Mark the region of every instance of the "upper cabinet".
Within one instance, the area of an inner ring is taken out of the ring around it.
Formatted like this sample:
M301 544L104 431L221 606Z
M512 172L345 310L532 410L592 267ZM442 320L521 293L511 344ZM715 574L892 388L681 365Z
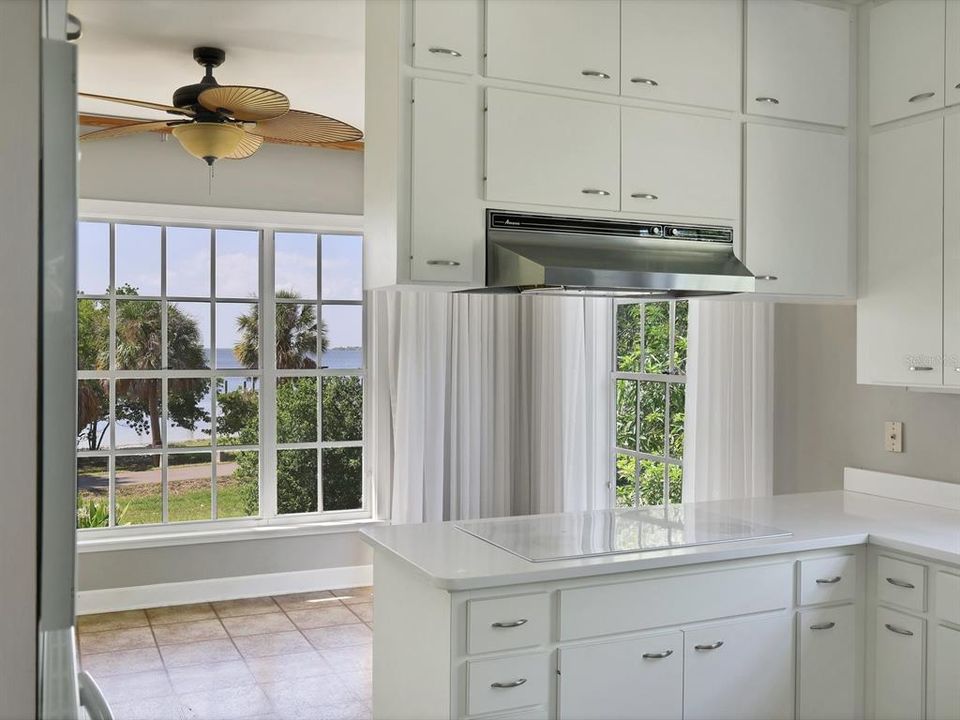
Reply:
M417 67L467 74L478 73L480 57L480 27L481 5L480 0L459 0L455 3L448 0L418 0L413 6L413 64Z
M870 8L869 25L869 118L873 125L944 107L944 76L945 54L944 40L945 0L892 0ZM948 73L955 83L960 82L960 66ZM960 46L951 53L955 60L960 56ZM956 8L951 8L951 14L956 15ZM952 44L960 42L955 36ZM959 99L953 91L954 102Z
M487 89L486 200L608 210L619 210L620 108L615 105L500 89Z
M950 0L946 4L945 62L945 74L944 99L947 106L960 103L960 0Z
M944 386L960 387L960 204L955 200L960 197L960 115L952 114L945 118L944 147L944 197L952 200L944 203L943 236L944 265L943 270L944 293L943 306L944 360Z
M488 0L486 7L486 76L618 95L620 87L620 0L565 0L561 2L546 2L542 0Z
M620 92L624 96L736 111L740 101L741 9L738 0L622 0L620 25L621 68Z
M850 51L851 17L849 11L796 0L746 0L746 90L744 98L745 113L840 126L847 126L850 100Z

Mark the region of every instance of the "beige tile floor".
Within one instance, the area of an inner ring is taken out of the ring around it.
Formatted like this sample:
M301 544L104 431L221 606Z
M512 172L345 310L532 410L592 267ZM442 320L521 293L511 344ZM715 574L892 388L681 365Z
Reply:
M327 720L371 717L372 589L368 587L80 616L77 622L82 668L94 676L119 720Z

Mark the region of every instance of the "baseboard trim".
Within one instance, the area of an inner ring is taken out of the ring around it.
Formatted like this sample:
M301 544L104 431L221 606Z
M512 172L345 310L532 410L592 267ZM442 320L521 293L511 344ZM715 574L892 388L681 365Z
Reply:
M332 568L219 578L84 591L79 591L76 596L76 615L215 601L372 585L372 565L361 565Z
M960 484L925 479L857 468L848 467L844 468L844 490L954 510L960 510Z

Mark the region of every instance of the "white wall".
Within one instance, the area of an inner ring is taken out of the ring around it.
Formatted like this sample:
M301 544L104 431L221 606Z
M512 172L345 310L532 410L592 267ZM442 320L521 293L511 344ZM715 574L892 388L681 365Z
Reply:
M0 361L0 487L4 511L0 529L0 718L24 719L36 716L37 573L37 404L39 257L39 169L40 85L39 70L40 2L0 2L0 81L6 109L17 111L0 113L0 247Z
M852 306L781 304L776 308L775 373L775 493L841 489L844 465L960 483L960 395L913 392L898 388L856 385L856 309ZM883 447L883 422L896 419L904 423L903 454L887 453Z

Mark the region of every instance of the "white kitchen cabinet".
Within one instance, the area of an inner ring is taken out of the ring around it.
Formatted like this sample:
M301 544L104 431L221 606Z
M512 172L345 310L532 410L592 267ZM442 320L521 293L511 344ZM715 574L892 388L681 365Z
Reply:
M849 293L851 248L848 139L846 135L827 132L748 123L746 129L744 172L745 176L745 202L744 253L745 263L758 278L758 291L779 294L842 296Z
M850 48L851 16L848 10L797 0L746 0L746 89L743 108L746 113L840 126L847 126L850 98Z
M630 212L730 219L739 216L740 125L733 120L634 108L623 108L621 120L622 141L621 210Z
M944 90L944 100L946 107L960 102L960 0L946 0L945 62L944 77L945 81Z
M856 613L853 604L836 607L802 611L798 615L798 669L797 674L798 716L799 720L854 720L858 715L857 699L858 695L856 625Z
M869 22L869 116L873 125L944 107L944 38L945 0L892 0L871 7Z
M944 117L944 191L943 244L943 335L944 353L943 382L945 386L960 387L960 204L957 200L960 196L960 115L953 114Z
M651 636L565 647L559 650L559 698L558 719L563 720L588 720L601 716L608 720L624 719L641 720L679 720L683 715L683 633L675 631Z
M418 78L413 81L410 264L410 276L413 281L468 282L474 277L476 263L481 262L484 247L483 210L479 202L481 188L480 151L476 141L480 127L478 90L473 86L450 82Z
M868 155L869 171L867 239L858 300L858 382L915 386L938 386L943 380L941 357L943 343L943 119L936 118L871 135Z
M935 651L931 671L933 680L932 707L929 716L931 720L957 720L960 716L960 630L938 624L935 630Z
M486 5L486 76L612 94L619 94L620 42L620 0L566 0L560 3L543 0L489 0Z
M615 105L493 88L487 89L486 135L486 200L618 211L620 195L620 108Z
M877 610L875 629L874 720L921 720L924 716L924 621L880 606Z
M413 65L417 67L474 75L478 70L480 57L480 30L481 0L460 0L453 2L446 0L413 0Z
M741 80L741 9L738 0L623 0L621 4L621 95L705 107L733 110L739 107Z
M724 623L684 632L684 720L723 720L727 718L741 720L774 720L794 717L793 617L787 616Z

